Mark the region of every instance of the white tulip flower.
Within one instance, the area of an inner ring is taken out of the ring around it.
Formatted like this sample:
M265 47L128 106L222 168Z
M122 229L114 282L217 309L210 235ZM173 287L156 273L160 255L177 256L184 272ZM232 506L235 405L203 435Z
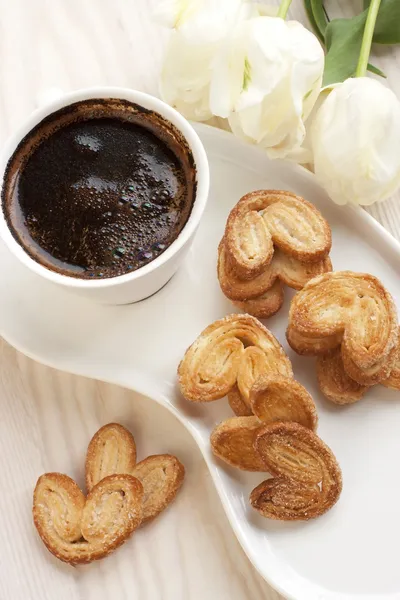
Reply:
M211 118L212 114L209 103L209 94L211 74L211 64L216 51L215 44L188 44L187 39L178 32L173 31L167 49L164 63L161 74L160 85L160 93L163 100L181 112L186 118L197 121L202 121Z
M400 184L400 102L392 91L376 80L365 77L348 79L344 82L335 86L319 109L311 126L311 140L314 162L314 171L318 179L335 203L369 205L376 201L381 201L393 194Z
M270 157L298 159L305 134L304 122L311 110L320 92L324 65L324 52L316 36L295 21L285 21L280 18L260 16L242 22L225 41L223 48L216 57L213 66L210 94L210 107L213 114L222 117L227 117L232 130L237 136L266 149Z
M168 45L161 75L160 88L161 97L189 119L200 121L209 119L212 115L210 107L210 84L214 59L222 43L230 33L241 21L259 13L256 5L240 0L165 0L157 5L156 16L159 21L173 29Z
M194 45L207 44L221 41L228 32L241 20L257 13L257 8L253 3L242 0L161 0L155 10L155 18L164 25L181 33L186 40Z

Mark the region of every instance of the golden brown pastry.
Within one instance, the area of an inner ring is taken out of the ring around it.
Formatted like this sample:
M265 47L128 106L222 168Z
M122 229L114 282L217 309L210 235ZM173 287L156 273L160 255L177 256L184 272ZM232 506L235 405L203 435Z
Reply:
M243 400L238 387L236 383L228 393L228 402L232 410L236 416L250 416L253 414L251 409L247 403Z
M335 334L322 337L309 337L303 333L299 333L291 324L290 319L289 322L286 333L286 337L289 344L299 355L308 355L312 356L317 355L325 355L340 346L343 335L341 330Z
M317 359L317 375L320 389L327 398L337 404L351 404L361 399L371 386L363 386L351 379L347 374L344 368L340 347L325 356L319 356ZM396 390L400 390L400 336L397 344L391 352L395 357L392 370L388 378L380 383L384 386Z
M251 278L245 279L241 279L235 271L235 267L226 259L225 239L223 238L219 245L218 254L218 276L221 288L225 296L233 301L244 301L257 298L269 291L278 279L283 283L294 289L298 290L302 289L309 280L319 275L332 270L332 265L328 256L317 262L311 263L303 263L277 249L275 250L270 264L266 267L257 275Z
M392 350L397 345L398 333L397 313L392 297L377 278L367 274L342 271L343 272L326 273L309 281L303 289L296 294L291 303L287 336L288 342L295 351L304 354L323 354L340 345L342 358L345 371L352 379L362 385L371 385L387 379L394 365L395 356Z
M317 357L317 376L320 389L324 396L333 402L342 405L355 403L362 398L370 386L364 386L351 379L344 370L340 347L327 355Z
M318 275L331 270L332 266L328 255L331 245L331 234L329 226L315 207L303 199L289 192L272 190L262 190L245 195L232 210L228 218L224 235L218 248L218 277L222 291L232 302L242 310L260 318L269 318L281 308L284 298L283 283L295 289L301 289L307 281Z
M259 374L264 373L282 375L288 377L293 377L291 364L283 349L271 332L252 316L233 314L215 322L204 330L186 352L178 368L179 385L183 395L189 400L196 402L206 402L220 399L226 395L237 385L244 401L248 404L248 394L255 377Z
M334 455L325 443L311 430L296 423L274 423L263 426L256 432L254 446L260 456L268 472L274 477L261 483L250 493L250 503L261 515L267 518L281 520L306 520L317 517L325 513L338 501L342 488L342 477L340 468Z
M185 471L183 466L175 456L164 454L150 456L136 464L136 448L134 439L130 432L121 425L112 423L101 428L94 436L89 444L86 461L86 484L89 492L104 476L119 473L125 473L133 476L141 482L144 487L142 525L154 518L172 502L183 482Z
M400 326L399 329L399 333L397 346L394 351L392 363L392 369L390 373L389 377L381 382L385 387L395 390L400 390Z
M138 479L142 484L144 490L142 524L149 522L159 515L175 498L184 481L185 471L183 466L175 456L167 454L150 456L138 463L132 471L132 475Z
M213 430L210 437L211 447L214 454L228 464L242 470L253 471L265 471L267 470L260 456L255 449L254 445L255 439L255 435L262 425L258 418L254 416L248 416L246 417L234 417L227 420L216 426Z
M114 474L131 474L136 464L136 447L134 439L131 433L121 425L115 423L111 423L102 427L93 437L89 444L86 459L86 482L87 490L90 491L100 480L109 475Z
M245 195L232 210L228 218L225 234L226 249L231 263L234 267L238 276L244 279L250 278L259 273L270 263L273 255L274 245L285 253L302 262L318 262L327 256L331 247L331 232L329 226L318 210L311 204L302 198L288 191L276 190L260 190Z
M33 498L33 519L38 532L49 551L60 560L72 564L88 563L105 557L124 543L141 522L142 516L143 487L139 480L129 475L110 475L96 484L86 498L74 481L67 476L57 473L49 473L41 476L36 485Z
M261 421L270 423L275 422L296 422L312 430L316 430L318 419L316 408L311 396L303 386L293 379L277 376L272 377L266 376L261 376L255 382L251 389L249 398L252 411Z
M266 319L272 316L278 312L282 306L284 301L284 293L282 283L277 279L270 289L256 298L239 301L232 301L235 306L238 307L241 311L252 315L260 319Z

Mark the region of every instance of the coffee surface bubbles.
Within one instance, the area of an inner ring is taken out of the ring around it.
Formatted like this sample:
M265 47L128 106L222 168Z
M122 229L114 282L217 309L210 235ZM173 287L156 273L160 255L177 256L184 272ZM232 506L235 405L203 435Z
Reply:
M21 143L9 163L3 189L3 209L14 237L36 261L59 273L80 278L109 278L132 272L160 255L178 236L190 216L195 192L195 171L192 156L173 126L130 103L109 100L105 101L85 101L53 114L35 128Z

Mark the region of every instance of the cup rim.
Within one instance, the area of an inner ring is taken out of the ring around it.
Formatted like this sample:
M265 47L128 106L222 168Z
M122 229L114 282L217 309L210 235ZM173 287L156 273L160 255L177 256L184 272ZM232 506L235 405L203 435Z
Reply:
M96 86L63 93L58 97L33 111L7 140L0 159L0 166L2 177L0 184L0 193L3 187L5 171L9 160L19 143L37 124L57 110L79 101L100 98L112 98L130 101L154 111L170 122L182 133L193 155L196 172L196 192L191 212L187 221L177 237L164 252L148 263L132 272L103 279L82 279L58 273L42 265L30 256L14 237L6 220L2 204L0 211L0 236L8 248L24 265L37 274L53 282L70 288L94 290L119 286L139 279L157 270L174 257L189 240L197 229L207 202L209 190L209 164L203 144L190 122L176 110L160 99L147 93L132 89L112 86Z

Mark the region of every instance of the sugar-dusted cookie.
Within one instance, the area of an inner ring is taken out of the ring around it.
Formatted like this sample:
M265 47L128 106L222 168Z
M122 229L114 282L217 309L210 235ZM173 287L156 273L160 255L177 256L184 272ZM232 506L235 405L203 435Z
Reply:
M258 430L263 425L256 416L248 416L246 417L234 417L227 420L216 426L213 430L210 437L211 447L214 454L228 464L242 470L255 471L267 471L261 457L254 448L255 436Z
M320 516L330 509L338 501L342 488L342 477L340 468L334 455L328 447L313 431L296 423L272 423L259 428L255 436L254 446L266 467L266 469L273 477L259 484L250 494L250 504L264 517L281 520L306 520Z
M152 520L157 516L175 499L176 495L184 481L185 471L184 467L175 456L167 454L149 456L137 464L132 471L132 475L142 483L144 491L142 525Z
M218 249L218 277L222 291L233 303L244 311L260 318L268 318L277 312L283 304L284 294L283 284L296 289L301 289L307 281L318 275L333 270L328 254L331 246L331 232L328 224L317 209L311 204L302 198L286 191L268 190L261 190L245 195L232 210L228 218L224 234Z
M398 338L398 322L397 313L392 297L377 278L369 274L340 271L341 272L326 273L309 281L293 298L290 309L287 339L292 348L302 354L323 354L340 346L344 370L350 378L362 385L373 385L388 378L393 368L396 357L394 351Z
M100 480L109 475L114 474L131 474L136 464L136 447L134 439L131 433L121 425L114 423L109 423L98 430L91 440L88 447L85 466L87 491L90 491Z
M144 489L143 504L142 525L154 518L172 502L183 482L185 473L184 467L175 456L167 454L153 455L148 457L136 464L136 448L133 436L128 430L121 425L115 423L111 423L102 427L93 437L88 447L86 462L86 483L89 490L107 475L122 473L132 475L142 483Z
M88 563L103 558L123 544L142 521L143 487L139 480L129 475L113 475L106 477L93 487L86 498L74 481L67 476L57 473L49 473L41 476L36 485L33 498L33 517L36 528L42 540L50 552L59 559L70 564Z
M326 355L317 357L317 376L320 389L326 398L337 404L350 404L356 402L362 398L371 386L362 385L353 380L345 371L340 347ZM394 357L389 359L393 366L388 378L382 381L381 384L393 390L400 390L400 336L398 342L391 352Z
M311 396L305 388L298 382L290 378L278 376L261 376L255 382L251 389L249 397L251 410L261 421L270 423L275 422L296 422L315 431L318 421L316 406Z
M291 364L280 344L270 331L263 326L257 319L249 315L232 314L213 323L204 330L186 352L178 368L179 385L183 395L189 400L196 402L206 402L219 399L227 395L232 389L237 384L245 402L248 403L248 394L256 375L263 373L277 374L289 377L293 376Z
M229 259L234 266L239 276L243 278L250 278L264 269L272 260L274 245L287 254L300 261L307 262L314 262L319 261L328 255L331 247L331 232L328 224L316 207L302 198L288 191L280 190L258 190L245 195L232 210L227 221L225 233L225 241Z

